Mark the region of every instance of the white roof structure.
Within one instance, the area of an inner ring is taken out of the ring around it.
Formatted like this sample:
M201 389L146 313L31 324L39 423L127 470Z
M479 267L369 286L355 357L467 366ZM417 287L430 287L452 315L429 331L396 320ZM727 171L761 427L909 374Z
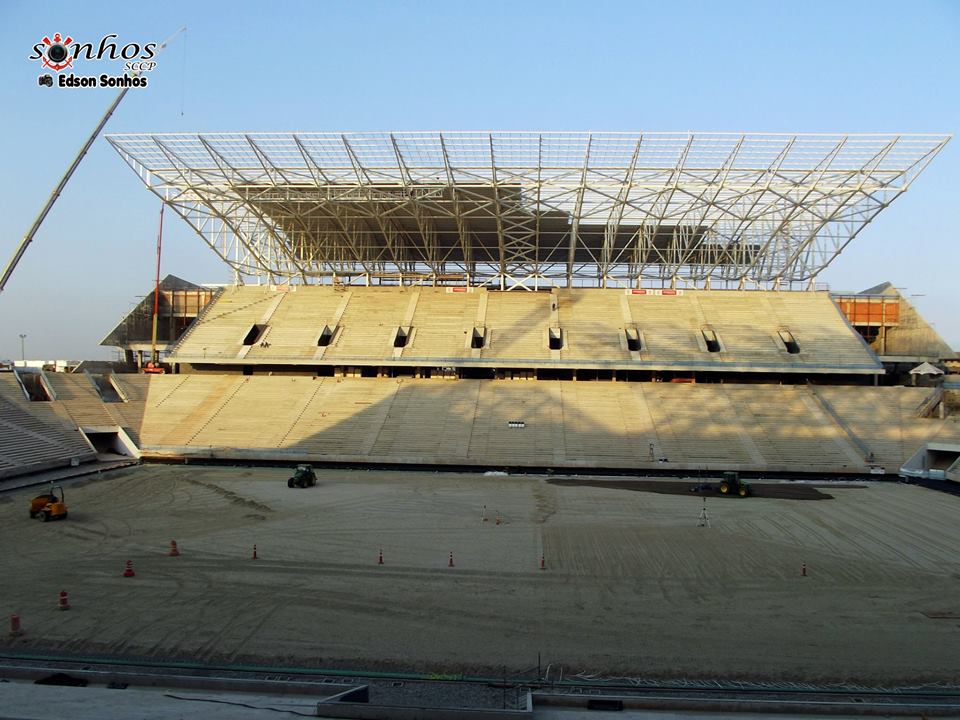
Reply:
M490 132L380 132L370 133L178 134L107 135L107 139L147 186L181 215L240 278L256 276L272 282L342 280L465 282L506 287L535 285L778 287L809 284L878 213L902 193L951 138L947 135L809 135L686 133Z
M942 370L934 366L928 362L924 362L910 370L908 374L915 375L943 375L944 373Z

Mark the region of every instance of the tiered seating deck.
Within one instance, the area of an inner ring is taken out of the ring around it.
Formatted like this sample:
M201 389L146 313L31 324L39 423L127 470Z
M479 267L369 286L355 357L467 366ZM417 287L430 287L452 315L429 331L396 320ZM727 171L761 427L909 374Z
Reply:
M806 385L767 385L592 382L398 379L191 375L153 377L145 414L143 437L147 453L203 456L328 459L355 462L380 462L679 469L748 469L805 472L866 472L872 463L896 468L915 447L934 436L943 441L960 440L960 425L950 421L916 418L913 414L921 394L905 388L820 388L855 434L877 454L871 463ZM904 427L902 442L889 435L890 427Z
M418 291L418 298L412 324L415 334L411 346L403 352L403 357L458 359L470 357L470 342L473 330L477 325L477 316L479 300L483 293L476 292L468 293L448 292L446 288L423 288Z
M825 292L718 291L684 290L636 294L632 291L576 288L548 292L500 291L472 288L470 292L450 292L448 288L410 287L303 287L291 288L247 287L227 289L213 302L179 343L173 359L190 363L399 365L434 361L441 366L531 367L743 372L876 373L883 369ZM470 350L473 327L486 327L488 341L479 353ZM643 348L631 353L624 334L627 329L641 333ZM254 323L266 326L262 336L247 346L242 342ZM330 347L317 347L324 326L337 330ZM562 348L550 350L548 330L563 330ZM412 330L406 347L393 345L398 327ZM719 340L719 351L711 352L703 332L715 332ZM778 332L790 333L800 352L790 352Z
M490 336L488 347L483 354L484 360L509 359L514 362L547 362L551 356L545 335L550 323L552 295L545 293L509 292L488 292L487 298L486 322Z
M273 360L293 360L314 359L318 354L318 340L325 326L331 325L337 309L347 298L345 293L336 291L330 287L303 286L281 293L279 303L268 319L270 331L264 337L265 345L253 344L245 355L246 360L262 358Z
M95 453L76 427L64 422L56 413L51 402L32 402L25 399L13 373L3 373L0 377L0 478L28 473L69 464L74 461L85 462L95 459Z
M251 326L261 321L271 310L271 304L277 301L277 293L268 287L250 286L226 287L204 311L187 331L174 349L173 356L212 361L235 360L245 348L243 341Z
M416 290L391 288L356 288L343 291L349 293L349 300L339 322L340 331L334 343L328 347L324 356L326 360L353 361L360 359L376 361L393 357L393 341L398 327L402 326L407 309Z
M564 360L594 360L598 358L626 361L630 360L629 351L625 350L624 320L620 301L624 293L613 290L599 290L588 293L576 290L563 290L556 293L557 312L559 324L565 335L564 347L559 356Z

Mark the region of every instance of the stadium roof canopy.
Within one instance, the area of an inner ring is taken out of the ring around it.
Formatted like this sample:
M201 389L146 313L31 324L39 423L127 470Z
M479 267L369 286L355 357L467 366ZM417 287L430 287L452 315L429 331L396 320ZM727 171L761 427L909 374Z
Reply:
M108 135L108 140L151 190L177 211L236 272L238 278L257 276L275 281L315 282L320 278L461 281L511 287L518 284L613 285L776 286L810 283L876 215L902 193L949 140L949 135L815 135L686 133L386 132L376 133L176 134Z

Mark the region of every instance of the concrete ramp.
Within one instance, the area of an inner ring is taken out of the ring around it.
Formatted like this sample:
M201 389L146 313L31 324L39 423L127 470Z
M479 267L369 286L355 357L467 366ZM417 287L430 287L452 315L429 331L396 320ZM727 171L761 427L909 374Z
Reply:
M903 477L960 481L960 444L936 443L930 443L926 444L911 456L900 469L899 475Z

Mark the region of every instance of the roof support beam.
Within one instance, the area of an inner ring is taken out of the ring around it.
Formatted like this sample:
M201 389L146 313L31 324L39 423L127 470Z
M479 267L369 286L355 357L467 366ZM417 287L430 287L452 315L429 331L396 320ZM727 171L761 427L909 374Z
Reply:
M836 206L832 213L824 218L814 226L805 238L799 242L795 251L786 259L780 271L775 278L776 283L781 281L785 273L790 270L802 255L816 239L821 231L846 207L847 201L854 196L863 192L863 188L872 171L881 164L886 156L893 150L899 138L894 138L890 143L880 150L875 157L868 162L861 171L861 181L855 188L851 189L844 200ZM885 202L878 202L866 223L871 220L897 196ZM809 275L809 270L804 272Z
M576 252L579 241L579 225L582 212L584 199L587 189L587 180L592 142L592 133L587 138L582 169L571 222L567 261L566 282L567 287L573 286L574 267Z
M638 133L431 133L332 133L177 135L110 135L108 140L147 186L190 224L237 273L306 280L326 274L434 277L464 272L476 283L619 284L661 283L787 285L805 283L826 267L869 222L902 193L951 138L941 135L821 135Z
M623 217L626 203L632 189L633 178L644 136L641 134L633 151L628 167L607 221L604 234L604 242L600 265L600 272L601 286L605 288L613 259L613 250Z
M446 174L449 190L452 198L453 210L457 226L457 230L466 269L469 275L474 275L473 262L473 256L468 225L461 208L460 193L450 159L446 143L442 134L438 135L443 157L444 169Z
M254 259L257 265L267 272L272 264L263 256L262 251L248 235L240 228L236 212L231 209L224 213L210 194L198 195L198 204L207 208L208 212L222 222L225 227L229 228L237 240ZM174 151L158 138L156 142L157 146L175 168L180 176L186 179L186 166L180 159ZM228 208L232 205L239 206L244 204L231 198L225 201ZM228 263L237 268L235 264L228 259Z
M489 151L492 185L496 217L496 227L499 255L499 273L501 289L503 289L505 280L508 276L506 246L503 219L503 206L501 201L499 184L497 174L497 166L492 133L487 138L489 145Z
M249 203L244 198L244 204L248 211L260 220L260 227L269 234L274 241L271 245L281 251L286 260L294 267L297 273L302 279L306 281L305 269L296 259L295 255L286 238L277 228L272 220L264 215L255 204ZM201 138L201 142L214 161L225 174L234 173L246 181L244 174L231 165L222 154L209 142ZM267 170L267 165L262 166Z
M438 262L436 240L438 234L433 223L426 214L421 203L415 196L413 179L395 137L391 133L390 138L391 145L400 173L401 182L408 196L408 207L414 218L419 229L423 252L423 259L426 264L435 275L443 272Z

